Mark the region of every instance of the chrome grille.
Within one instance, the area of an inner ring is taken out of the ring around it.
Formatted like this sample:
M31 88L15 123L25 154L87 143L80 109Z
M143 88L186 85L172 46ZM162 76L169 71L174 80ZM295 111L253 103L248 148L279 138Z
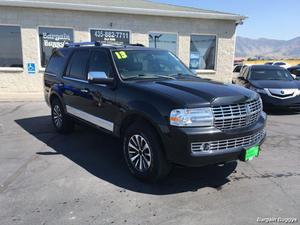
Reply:
M261 113L262 109L262 104L260 99L255 100L250 102L237 104L220 106L216 106L212 108L214 116L214 126L219 129L222 130L228 130L238 128L246 127L251 125L255 123L258 119Z
M238 138L221 140L208 142L203 142L191 143L191 149L193 153L202 152L210 152L214 151L231 149L241 147L246 147L257 144L258 143L264 138L265 134L265 130L263 130L255 134L243 137Z

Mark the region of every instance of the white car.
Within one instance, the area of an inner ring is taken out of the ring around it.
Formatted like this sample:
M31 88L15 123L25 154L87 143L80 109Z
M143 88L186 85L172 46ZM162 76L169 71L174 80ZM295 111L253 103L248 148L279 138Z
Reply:
M290 67L290 65L288 63L280 61L276 61L278 62L275 62L271 65L278 66L279 66L286 69Z
M238 78L240 75L245 69L246 68L250 65L246 64L248 65L237 64L239 65L235 65L234 67L233 74L232 83L235 84L237 82Z

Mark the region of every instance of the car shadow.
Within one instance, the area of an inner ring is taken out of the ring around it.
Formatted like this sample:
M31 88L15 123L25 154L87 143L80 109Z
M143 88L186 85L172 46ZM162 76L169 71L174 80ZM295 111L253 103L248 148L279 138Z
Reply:
M219 191L225 183L230 182L228 176L234 172L237 166L237 162L232 162L221 166L217 165L198 168L189 168L176 166L168 177L162 182L155 184L144 183L134 178L130 173L123 159L120 140L109 135L101 132L96 129L85 126L77 126L74 133L67 135L63 135L56 133L52 125L50 115L30 118L21 119L14 121L30 134L50 147L54 151L42 152L37 152L38 155L49 156L60 154L66 157L86 170L93 175L101 179L111 183L125 190L129 190L137 192L158 195L165 195L197 190L206 187L214 188Z

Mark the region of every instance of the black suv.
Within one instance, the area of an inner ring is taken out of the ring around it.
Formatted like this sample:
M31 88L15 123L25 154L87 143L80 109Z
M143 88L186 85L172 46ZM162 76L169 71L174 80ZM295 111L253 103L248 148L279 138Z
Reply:
M258 155L260 146L265 138L265 129L266 115L262 110L262 103L258 94L250 90L237 86L207 81L196 76L174 55L168 51L157 49L147 48L140 45L106 45L97 42L93 43L78 43L68 44L63 48L54 50L46 69L44 78L45 98L51 109L53 123L57 131L63 133L72 131L75 121L83 121L113 135L122 138L124 155L127 164L132 174L141 179L151 181L155 181L167 175L170 171L173 164L188 166L201 166L211 164L220 164L238 159L249 160Z

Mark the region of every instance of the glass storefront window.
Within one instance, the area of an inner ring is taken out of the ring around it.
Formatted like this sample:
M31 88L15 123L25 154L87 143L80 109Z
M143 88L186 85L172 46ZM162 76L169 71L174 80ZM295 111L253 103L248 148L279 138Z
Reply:
M19 26L6 26L1 25L0 28L0 67L15 67L22 68L23 66L22 48L21 37L21 31Z
M175 54L177 54L177 36L176 34L160 33L150 33L149 36L149 47L154 48L158 48L168 50Z
M55 28L43 27L39 27L39 36L40 48L41 66L44 67L46 66L52 53L53 48L63 48L65 43L74 42L73 29L65 28Z
M191 36L190 49L190 69L201 70L215 70L216 45L216 36L210 35L193 35Z

